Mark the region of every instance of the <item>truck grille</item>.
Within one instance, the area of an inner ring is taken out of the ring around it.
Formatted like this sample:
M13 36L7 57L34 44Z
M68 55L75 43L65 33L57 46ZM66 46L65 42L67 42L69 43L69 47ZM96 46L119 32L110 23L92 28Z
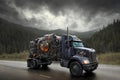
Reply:
M88 57L90 62L96 62L96 54L94 53L89 53L89 56Z

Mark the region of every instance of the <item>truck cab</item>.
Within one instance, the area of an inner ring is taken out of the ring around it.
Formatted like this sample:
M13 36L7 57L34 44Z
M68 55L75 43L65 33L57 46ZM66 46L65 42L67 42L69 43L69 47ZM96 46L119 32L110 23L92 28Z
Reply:
M98 62L96 58L95 50L90 48L86 48L83 44L83 43L79 38L74 35L68 35L70 36L66 35L63 35L60 42L60 51L59 49L60 53L60 57L61 61L60 59L60 64L62 67L66 67L70 69L71 74L74 76L78 76L82 75L83 71L83 70L87 72L91 72L97 68L98 64Z

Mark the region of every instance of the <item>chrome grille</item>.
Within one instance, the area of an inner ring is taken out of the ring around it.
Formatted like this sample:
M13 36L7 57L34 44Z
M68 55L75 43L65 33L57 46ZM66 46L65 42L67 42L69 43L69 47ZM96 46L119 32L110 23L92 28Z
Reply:
M96 54L94 53L89 53L89 56L88 57L90 62L95 62L96 60Z

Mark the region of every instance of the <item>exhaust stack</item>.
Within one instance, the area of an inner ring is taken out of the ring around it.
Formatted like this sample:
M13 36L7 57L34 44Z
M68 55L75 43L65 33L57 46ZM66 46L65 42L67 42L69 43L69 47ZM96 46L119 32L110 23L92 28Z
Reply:
M67 26L67 44L69 48L69 30Z

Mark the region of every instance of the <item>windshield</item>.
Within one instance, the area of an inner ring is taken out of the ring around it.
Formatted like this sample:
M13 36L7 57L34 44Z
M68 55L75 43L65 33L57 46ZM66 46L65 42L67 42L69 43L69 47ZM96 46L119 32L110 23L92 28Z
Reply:
M81 42L73 42L72 45L73 43L73 47L84 47L83 43Z

